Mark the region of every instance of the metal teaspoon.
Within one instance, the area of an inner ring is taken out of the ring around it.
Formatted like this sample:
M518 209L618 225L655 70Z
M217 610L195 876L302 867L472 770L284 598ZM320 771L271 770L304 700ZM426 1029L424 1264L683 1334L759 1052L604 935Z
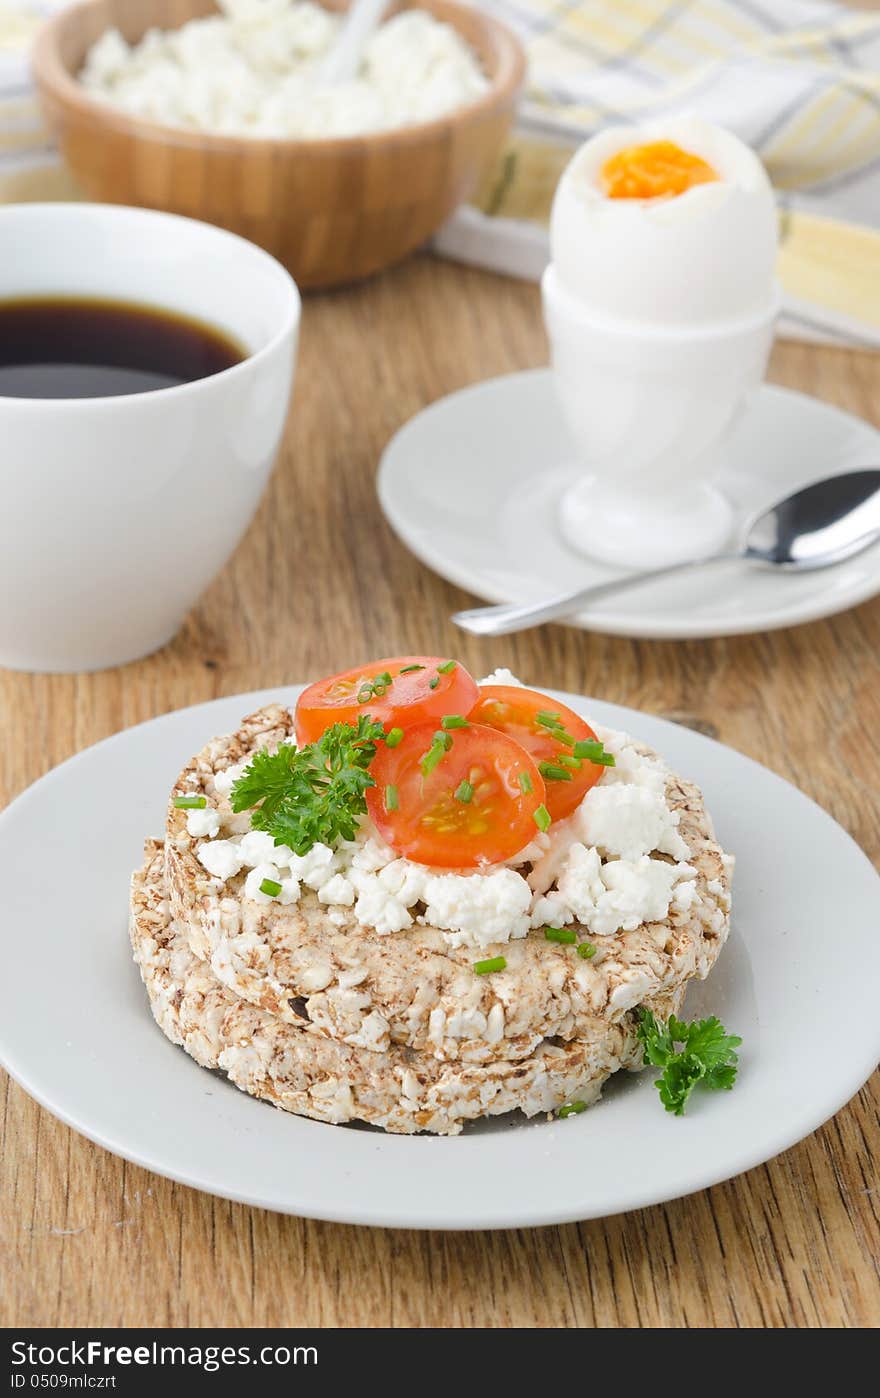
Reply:
M504 635L568 616L595 601L646 582L683 573L715 563L741 559L758 566L785 571L808 571L830 567L859 553L880 538L880 469L865 468L820 480L797 491L755 516L747 527L742 548L624 576L537 603L490 605L457 612L451 620L464 631L482 636Z

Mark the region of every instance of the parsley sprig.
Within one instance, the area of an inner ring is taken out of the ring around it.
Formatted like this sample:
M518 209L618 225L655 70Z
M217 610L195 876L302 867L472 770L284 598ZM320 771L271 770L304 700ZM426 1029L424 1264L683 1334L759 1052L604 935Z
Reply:
M652 1012L642 1007L638 1032L646 1062L663 1070L661 1077L655 1081L662 1103L668 1112L682 1115L693 1088L699 1083L712 1090L731 1090L737 1075L738 1056L735 1050L743 1043L739 1036L729 1034L716 1016L688 1024L671 1015L665 1025L657 1021Z
M299 749L290 744L281 744L275 753L259 750L233 786L230 800L234 813L252 809L252 828L272 834L276 844L289 846L298 856L307 853L315 844L354 839L366 807L365 792L376 783L367 769L385 732L382 723L362 714L356 724L339 723L329 727L318 741Z

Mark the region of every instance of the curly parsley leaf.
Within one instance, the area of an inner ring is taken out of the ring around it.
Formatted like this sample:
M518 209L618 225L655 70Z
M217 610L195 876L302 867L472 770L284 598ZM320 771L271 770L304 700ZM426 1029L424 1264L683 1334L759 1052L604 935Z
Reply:
M270 833L278 845L287 845L300 856L319 843L329 845L339 839L354 839L362 816L366 813L365 792L376 783L367 769L385 732L382 723L362 714L356 724L339 723L328 728L319 740L300 749L284 743L273 753L259 750L234 785L230 797L233 812L252 811L252 828Z
M233 810L239 812L250 809L263 800L265 804L265 814L270 817L283 801L288 791L292 777L292 763L297 754L297 749L289 744L282 744L274 754L264 748L255 752L248 765L233 785L230 800Z
M743 1043L739 1036L729 1034L715 1016L688 1024L673 1016L664 1024L658 1021L649 1010L641 1008L638 1033L646 1062L663 1070L655 1085L666 1110L681 1116L691 1093L698 1083L712 1090L731 1090L737 1075L738 1056L735 1050Z

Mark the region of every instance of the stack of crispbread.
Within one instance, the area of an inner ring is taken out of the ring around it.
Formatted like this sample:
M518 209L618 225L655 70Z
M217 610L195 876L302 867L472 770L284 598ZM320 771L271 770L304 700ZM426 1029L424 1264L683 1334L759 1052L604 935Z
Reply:
M440 930L420 923L389 936L358 924L352 908L332 915L309 890L294 904L256 902L244 896L244 873L222 884L208 874L196 855L204 838L188 834L186 812L170 804L164 841L147 841L145 865L132 879L131 941L155 1018L165 1035L205 1067L222 1069L240 1089L288 1110L332 1123L362 1120L395 1132L457 1133L467 1121L518 1109L531 1117L573 1101L591 1104L612 1072L641 1064L636 1028L638 1007L647 1006L660 1018L678 1010L690 979L708 974L727 936L730 901L728 869L697 789L670 775L666 792L696 872L696 892L687 909L671 910L666 920L605 937L589 961L545 939L540 929L500 947L508 964L501 975L475 975L471 948L450 946ZM273 704L246 719L236 734L210 742L182 772L171 796L206 794L233 832L242 825L213 785L215 774L245 761L258 748L294 740L291 712Z

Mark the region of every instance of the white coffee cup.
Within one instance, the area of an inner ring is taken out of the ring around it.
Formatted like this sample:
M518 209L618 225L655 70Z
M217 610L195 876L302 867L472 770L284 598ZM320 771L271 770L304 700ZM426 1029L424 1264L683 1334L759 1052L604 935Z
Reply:
M72 203L16 205L0 208L0 300L36 296L78 296L142 304L193 317L232 336L248 353L240 363L206 378L146 393L92 399L0 399L0 666L48 673L89 670L122 664L156 650L174 636L187 612L236 547L254 514L279 446L291 392L301 308L297 287L278 261L238 236L196 221L146 209Z

